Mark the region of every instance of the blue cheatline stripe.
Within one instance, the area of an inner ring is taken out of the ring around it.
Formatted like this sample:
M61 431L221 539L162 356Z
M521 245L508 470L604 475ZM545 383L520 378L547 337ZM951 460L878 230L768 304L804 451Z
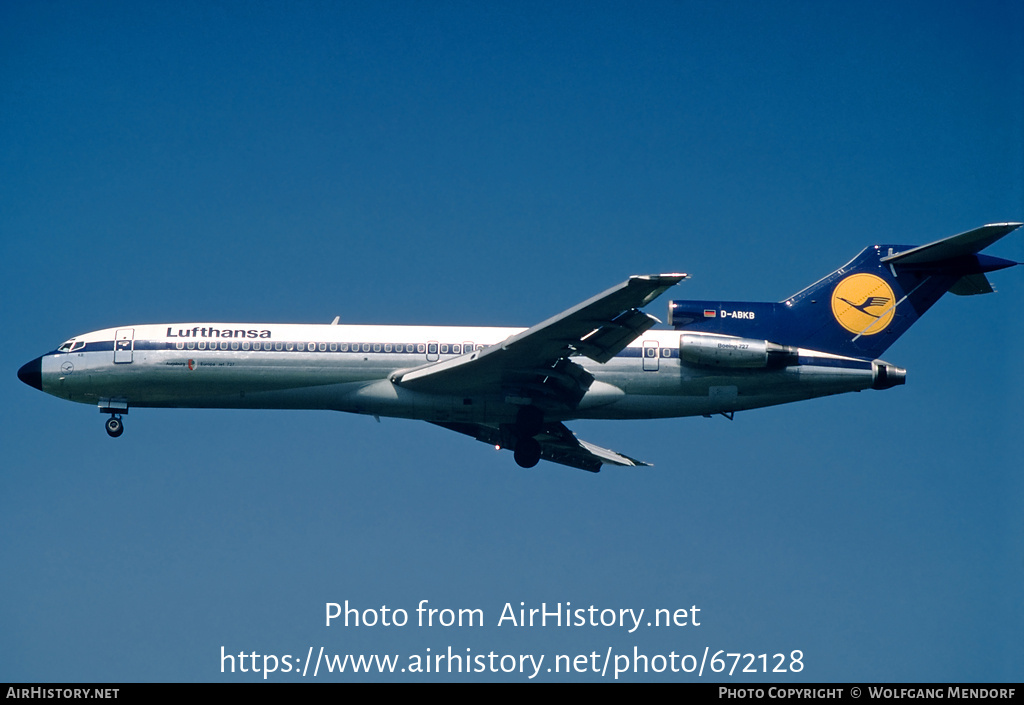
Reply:
M318 341L284 341L213 339L198 341L193 340L172 342L141 340L136 339L131 350L198 352L254 352L349 353L401 354L428 355L427 343L384 343L376 342L322 343ZM463 354L461 343L438 344L435 352L433 342L429 354L450 355ZM74 352L114 351L114 341L104 341L88 342L85 347ZM624 348L615 357L636 358L643 357L645 348ZM657 347L659 359L679 358L678 348ZM489 346L477 345L475 349L481 349ZM310 345L315 345L317 350L311 350ZM452 352L456 346L460 352ZM319 349L321 344L325 346L324 350ZM199 348L200 343L204 344L204 348ZM52 354L62 354L55 350ZM194 347L188 348L190 342Z

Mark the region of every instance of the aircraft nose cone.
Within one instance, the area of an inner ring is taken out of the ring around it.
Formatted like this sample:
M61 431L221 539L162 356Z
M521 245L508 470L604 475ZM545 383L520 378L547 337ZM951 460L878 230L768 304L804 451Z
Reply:
M41 364L42 356L27 363L20 368L18 372L18 378L24 383L41 391L42 390L41 381Z

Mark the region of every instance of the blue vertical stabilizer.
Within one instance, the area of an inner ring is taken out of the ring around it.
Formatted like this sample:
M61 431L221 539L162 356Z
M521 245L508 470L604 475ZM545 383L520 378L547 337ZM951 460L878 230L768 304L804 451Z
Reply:
M783 301L776 303L675 300L669 303L669 323L678 329L768 340L772 342L853 357L874 359L880 356L947 291L961 295L992 293L986 274L1018 263L977 253L1022 225L1018 222L987 225L925 246L877 245L866 248L846 265Z

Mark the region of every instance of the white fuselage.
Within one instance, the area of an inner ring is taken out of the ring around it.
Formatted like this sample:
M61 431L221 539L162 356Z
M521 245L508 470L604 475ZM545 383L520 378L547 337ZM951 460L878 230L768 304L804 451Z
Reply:
M500 343L523 328L416 326L177 323L110 328L79 336L40 359L41 389L55 396L108 409L142 407L321 409L440 422L505 423L513 422L524 399L507 393L476 396L415 392L391 381L394 373L453 358ZM636 419L724 413L870 388L878 375L879 363L800 349L799 363L770 370L688 363L680 358L680 331L650 329L604 365L584 357L571 358L596 378L575 409L549 414L549 418Z

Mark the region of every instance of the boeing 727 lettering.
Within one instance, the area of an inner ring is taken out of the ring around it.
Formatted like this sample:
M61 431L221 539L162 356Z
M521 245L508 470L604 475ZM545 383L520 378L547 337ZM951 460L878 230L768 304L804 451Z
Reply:
M1019 263L979 253L1022 223L990 224L922 246L874 245L814 284L778 303L674 300L668 304L668 329L655 329L656 317L639 310L688 277L681 273L636 276L530 328L339 325L255 324L201 322L130 325L81 334L21 367L17 377L34 388L63 399L93 405L109 416L105 431L114 438L124 433L123 416L132 408L320 409L427 421L512 452L518 465L529 468L544 460L596 472L604 465L643 466L647 463L578 439L564 423L577 419L643 419L723 414L865 389L885 389L904 384L907 371L878 358L947 291L960 295L992 293L987 274Z

